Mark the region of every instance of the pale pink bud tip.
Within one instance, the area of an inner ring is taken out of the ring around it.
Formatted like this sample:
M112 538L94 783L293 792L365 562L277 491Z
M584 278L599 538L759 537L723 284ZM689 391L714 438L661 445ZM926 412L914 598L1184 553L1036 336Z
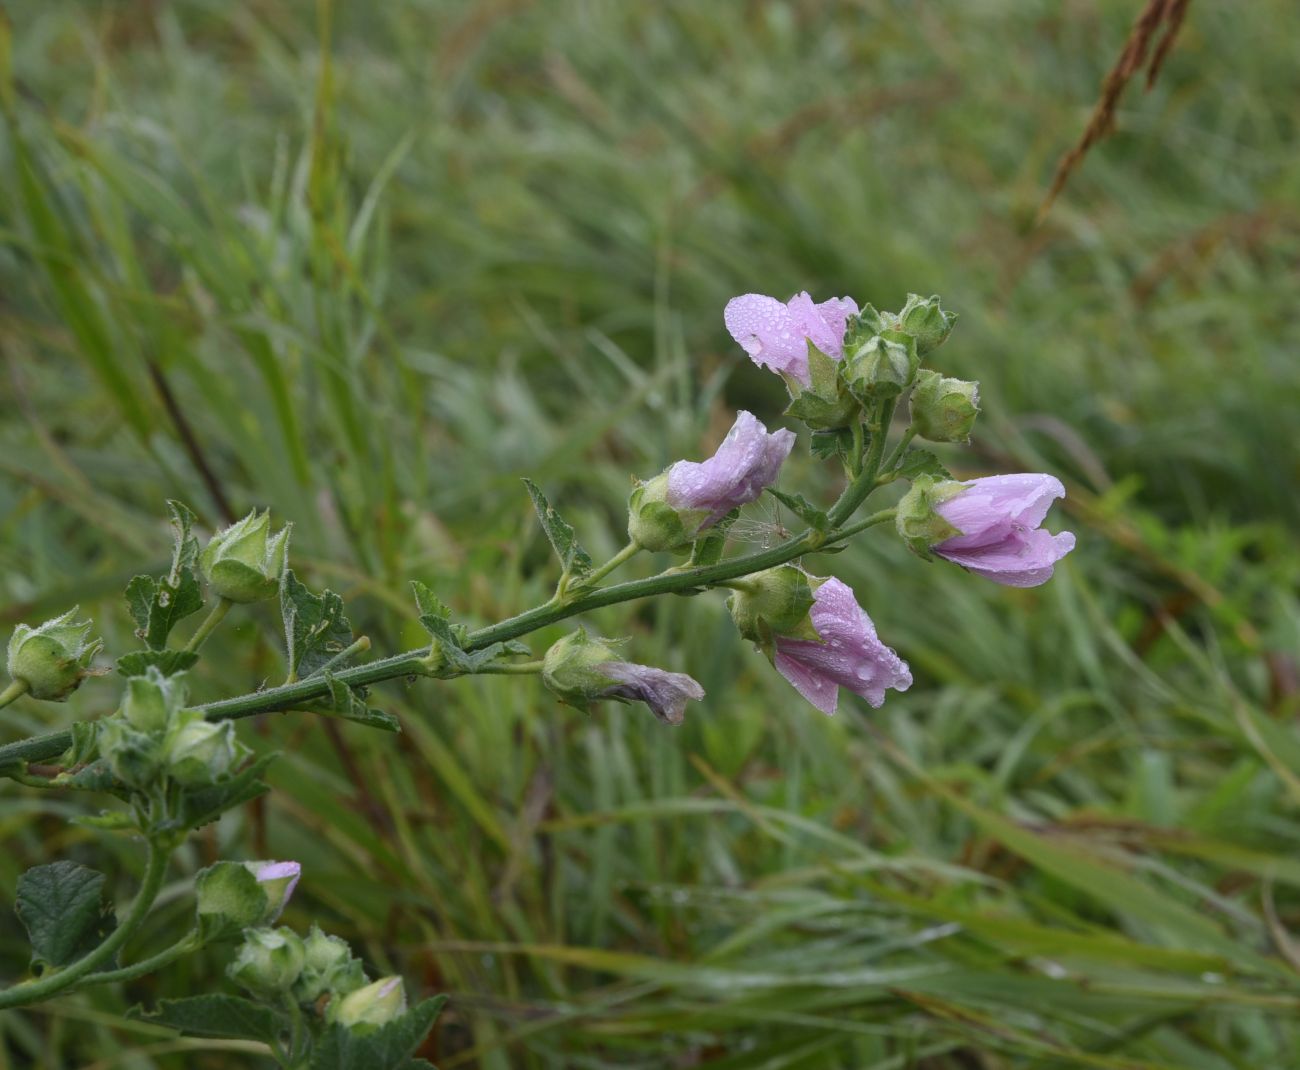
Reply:
M1051 475L1036 473L996 475L970 481L962 492L935 505L936 512L961 533L932 547L935 553L999 584L1017 587L1036 587L1051 578L1055 564L1075 547L1075 537L1070 531L1054 535L1040 527L1053 501L1066 495L1062 483Z
M793 431L783 429L769 433L764 425L750 413L742 410L713 457L703 462L678 461L668 471L666 500L673 508L681 510L705 510L710 515L700 527L708 527L733 509L756 500L766 488L776 481L780 468L794 446L797 437Z
M596 666L598 671L615 682L599 696L646 703L658 719L670 725L678 726L683 722L686 703L690 700L700 700L706 696L701 685L689 675L671 672L654 667L627 662L607 662Z
M830 299L817 305L806 292L801 292L785 304L772 297L756 294L745 294L729 301L724 311L724 321L729 332L757 365L790 375L805 386L810 384L807 343L811 341L814 346L833 360L840 360L843 354L843 342L848 317L859 312L856 302L847 297Z
M813 705L827 714L836 713L839 687L843 687L863 697L874 707L882 706L887 689L906 690L912 684L912 676L906 663L894 651L879 640L873 622L857 603L852 590L838 579L829 578L816 589L810 618L821 641L776 636L774 663L780 673Z

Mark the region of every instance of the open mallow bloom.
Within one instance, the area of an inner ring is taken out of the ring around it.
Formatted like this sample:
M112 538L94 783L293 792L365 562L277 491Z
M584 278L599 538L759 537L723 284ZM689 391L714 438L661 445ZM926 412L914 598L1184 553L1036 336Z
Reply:
M660 721L675 727L683 722L686 702L705 698L702 686L689 675L620 660L615 649L619 641L601 639L589 636L580 628L553 644L545 656L542 674L543 684L564 703L585 710L594 701L609 699L622 702L643 701Z
M783 428L770 433L757 418L742 409L714 456L703 462L679 461L655 478L637 487L630 498L629 536L643 548L654 551L675 549L688 544L701 532L734 510L759 498L765 488L776 482L781 467L796 442L795 432Z
M816 639L778 633L774 638L773 662L777 670L813 705L826 714L835 714L841 686L863 697L876 709L884 703L886 689L908 690L913 680L908 666L892 649L879 640L871 618L858 604L851 589L837 578L820 581L809 578L816 585L809 617Z
M938 484L931 508L950 528L950 536L931 545L932 552L996 583L1016 587L1032 587L1046 582L1053 574L1055 564L1075 547L1075 536L1069 532L1054 534L1040 527L1053 501L1065 495L1064 487L1056 477L1039 473L1021 473L985 477L962 484Z
M816 304L807 292L801 292L785 303L766 295L746 294L729 300L724 312L724 321L729 332L758 366L769 368L795 380L806 388L812 385L808 347L809 343L832 360L839 361L843 354L843 344L848 318L858 313L858 305L851 298L841 297Z

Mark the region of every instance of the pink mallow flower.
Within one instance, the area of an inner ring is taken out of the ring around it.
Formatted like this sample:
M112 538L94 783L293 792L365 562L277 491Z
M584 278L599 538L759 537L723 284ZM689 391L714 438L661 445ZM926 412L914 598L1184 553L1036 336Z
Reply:
M615 661L602 663L596 666L596 670L612 681L597 697L628 701L640 701L645 703L660 721L676 727L683 723L686 703L690 700L700 700L706 696L703 687L691 676L636 663Z
M776 481L780 468L794 446L797 437L794 431L783 429L768 433L764 424L747 411L740 410L733 425L712 458L702 462L678 461L667 470L666 502L677 510L705 510L708 515L700 528L710 526L733 509L752 502L761 496L764 489Z
M811 703L826 714L836 713L839 687L844 687L865 698L874 708L882 706L886 689L907 690L913 681L908 665L890 648L880 641L870 617L857 603L852 590L833 576L821 583L814 592L810 618L820 640L798 639L780 635L775 638L774 664L778 671Z
M301 875L301 864L295 861L280 861L266 862L244 862L245 867L252 872L266 894L268 903L268 916L262 924L270 924L277 920L291 897Z
M1066 495L1059 479L1042 473L1001 474L972 480L958 493L935 504L934 511L961 534L932 546L933 552L999 584L1016 587L1038 586L1052 577L1055 563L1075 548L1075 536L1069 531L1054 535L1040 527L1053 501Z
M858 313L857 303L849 297L835 298L816 304L807 292L801 292L785 303L766 295L746 294L729 300L724 312L724 321L729 332L758 366L770 368L796 380L805 387L811 386L807 346L808 341L833 360L841 360L848 316Z

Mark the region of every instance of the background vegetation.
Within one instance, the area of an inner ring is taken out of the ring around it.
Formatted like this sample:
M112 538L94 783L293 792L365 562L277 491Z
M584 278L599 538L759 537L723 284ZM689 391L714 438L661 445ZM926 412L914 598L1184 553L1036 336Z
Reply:
M722 328L721 306L738 292L843 294L895 308L908 290L938 293L963 316L938 365L981 382L987 409L976 448L949 456L961 475L1032 468L1061 474L1080 547L1046 588L1012 591L912 558L882 532L815 566L850 581L918 681L876 714L853 699L833 721L812 710L734 634L719 598L674 599L596 614L597 628L633 637L637 659L697 675L710 697L674 732L637 709L564 710L528 681L492 678L385 688L380 704L403 718L401 738L303 716L271 717L240 732L259 749L284 749L266 805L213 829L185 866L223 857L297 857L307 872L286 920L320 920L419 992L452 995L427 1054L443 1068L1093 1068L1237 1070L1299 1066L1300 846L1298 345L1300 9L1289 0L1198 0L1155 90L1126 97L1115 136L1094 150L1042 225L1034 217L1057 156L1075 139L1136 12L1135 0L894 3L393 2L389 3L4 2L13 33L0 162L0 623L35 622L80 600L118 651L129 645L121 588L167 552L163 499L183 498L211 525L261 504L294 523L295 567L340 591L380 652L418 643L405 583L421 577L468 620L494 620L546 598L554 571L517 477L532 475L577 523L593 555L620 546L627 478L711 447L740 404L776 420L780 384L745 362ZM225 985L217 952L126 987L74 997L0 1019L0 1067L257 1066L258 1058L126 1022L132 1003ZM0 803L0 899L26 866L60 856L96 863L133 888L134 851L66 819L94 801L8 785ZM279 674L270 608L242 614L218 636L196 689L205 697L246 691ZM4 712L9 739L113 709L115 684L90 683L65 707L22 700ZM17 922L0 916L0 962L12 977L26 958ZM190 910L181 878L171 892L177 933ZM779 521L758 511L753 539Z

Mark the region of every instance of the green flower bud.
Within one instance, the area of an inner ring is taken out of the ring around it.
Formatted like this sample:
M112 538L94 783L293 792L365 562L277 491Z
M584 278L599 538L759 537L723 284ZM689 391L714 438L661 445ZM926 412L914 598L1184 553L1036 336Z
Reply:
M276 596L285 564L291 525L287 525L271 537L269 510L259 514L255 510L246 517L214 535L199 556L199 566L212 591L220 597L236 603L252 603Z
M391 976L379 980L354 991L330 1003L327 1013L328 1020L343 1026L357 1034L370 1033L400 1017L406 1010L406 999L401 977Z
M248 929L244 935L244 940L235 958L227 968L227 974L233 981L253 994L266 997L274 997L288 990L298 979L302 971L305 959L304 943L298 935L286 927L274 929Z
M206 940L234 938L246 929L269 925L278 918L300 876L301 868L298 862L223 862L204 868L196 877L196 912L199 929Z
M864 402L896 397L910 386L916 375L920 361L915 341L911 336L898 331L886 331L869 339L845 358L843 375L849 390Z
M7 668L9 677L26 685L28 694L34 698L52 701L64 701L91 672L89 665L102 646L102 640L87 641L87 636L93 625L91 621L77 622L73 620L78 606L64 614L45 622L35 629L21 623L16 627L7 647Z
M951 332L956 321L957 314L943 311L938 294L925 299L915 294L909 294L904 307L897 316L898 329L910 335L915 339L918 352L922 357L942 344Z
M636 486L629 498L629 537L643 548L653 552L675 550L689 546L709 515L708 510L680 510L667 504L668 476L666 472Z
M327 992L331 994L331 1005L366 985L366 978L360 961L352 955L349 945L340 937L328 935L314 925L304 941L305 956L303 970L294 987L294 995L301 1004L313 1003Z
M785 565L754 574L736 582L737 588L727 601L728 609L742 636L765 650L769 649L777 634L816 641L819 637L808 614L814 603L813 590L805 573L794 565Z
M187 689L181 676L165 677L156 666L149 666L144 676L129 677L121 708L121 716L136 730L160 735L166 732L176 715L183 707Z
M226 778L252 752L236 739L234 725L232 721L208 722L196 711L189 711L193 715L175 726L167 742L166 755L169 775L178 782L189 787L207 786Z
M135 729L123 716L117 715L101 720L98 736L99 753L115 776L129 786L144 789L158 779L166 763L165 742L160 735Z
M961 493L967 485L956 481L935 481L932 477L924 476L916 479L897 506L896 526L899 533L913 551L925 558L930 559L930 547L962 533L935 511L935 506Z
M978 383L945 377L934 370L920 370L910 399L912 427L920 437L933 442L968 443L979 409Z
M620 660L616 649L620 642L591 637L580 627L551 645L543 660L542 682L561 702L579 709L587 709L590 702L606 697L614 681L601 667Z
M951 332L958 314L943 311L937 295L924 299L915 294L909 294L902 310L897 313L879 311L869 304L865 305L856 317L850 317L845 345L845 353L853 352L872 336L892 331L907 334L915 340L918 355L923 357L941 344Z

